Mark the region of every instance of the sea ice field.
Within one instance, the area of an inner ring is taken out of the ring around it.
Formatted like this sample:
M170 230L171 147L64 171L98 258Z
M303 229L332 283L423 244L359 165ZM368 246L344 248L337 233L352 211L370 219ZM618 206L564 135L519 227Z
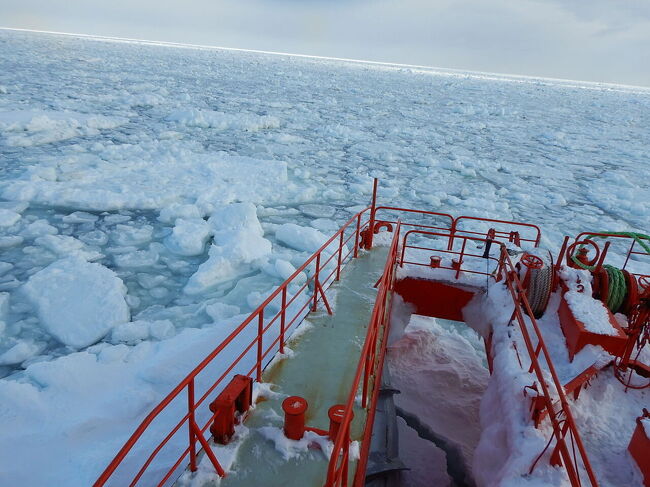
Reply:
M557 251L564 236L586 231L650 231L650 89L266 54L0 30L0 459L0 485L90 485L153 406L346 220L369 203L373 178L380 178L380 203L474 216L532 222L542 227L544 247ZM477 405L484 388L472 383L475 399ZM442 326L433 326L437 334L455 334ZM460 336L458 348L472 340ZM471 367L481 366L472 354Z

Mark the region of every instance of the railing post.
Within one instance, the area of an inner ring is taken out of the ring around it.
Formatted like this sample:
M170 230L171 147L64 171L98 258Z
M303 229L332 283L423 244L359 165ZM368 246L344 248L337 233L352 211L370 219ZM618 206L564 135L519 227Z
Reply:
M354 258L357 258L358 256L359 241L360 231L361 219L361 215L360 213L357 217L356 231L355 235L354 254Z
M262 341L264 318L264 309L259 311L258 328L258 333L257 356L257 365L256 378L257 382L261 382L262 370Z
M280 345L279 352L284 353L285 332L286 320L286 311L287 289L286 285L282 290L282 298L280 324Z
M319 280L320 262L320 258L321 254L319 253L316 258L316 264L314 278L313 302L312 308L312 312L315 312L317 310L318 290L319 284L320 286Z
M374 235L374 230L376 207L377 190L378 184L378 179L374 177L373 186L373 191L371 207L370 218L368 230L368 236L366 244L366 249L369 250L372 248Z
M409 232L405 232L407 233L404 236L402 246L401 255L399 263L400 267L403 267L404 264L405 252L407 240L407 238L409 234Z
M595 274L599 273L602 268L604 261L611 243L610 241L606 241L605 245L602 251L594 271ZM625 263L624 265L628 264L627 263L627 259ZM629 259L629 255L628 253L628 257Z
M456 231L457 220L453 219L452 222L450 229L450 233L448 245L447 251L448 250L450 251L453 250L454 240L454 235Z
M622 269L625 269L632 253L634 245L635 245L636 241L636 239L633 239L629 249L623 266Z
M188 384L188 412L189 416L188 420L189 440L190 471L194 472L197 470L196 459L196 436L192 427L192 425L195 421L194 384L194 378L192 378Z
M458 263L458 267L456 270L455 278L458 279L460 275L461 272L464 255L465 248L466 246L467 238L463 238L463 242Z
M339 247L337 264L336 281L340 280L341 267L342 261L342 251L344 239L344 236L345 230L342 230L340 236Z

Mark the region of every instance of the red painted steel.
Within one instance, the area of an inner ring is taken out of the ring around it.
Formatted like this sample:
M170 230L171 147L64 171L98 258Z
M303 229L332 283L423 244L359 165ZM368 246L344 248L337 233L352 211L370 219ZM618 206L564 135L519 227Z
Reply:
M442 265L442 259L439 264L436 258L436 268L447 269L455 271L455 277L457 280L462 272L488 276L492 275L492 273L463 268L463 263L468 259L477 259L483 262L490 261L497 263L500 268L501 264L500 260L492 257L465 252L467 241L475 241L487 245L488 242L495 242L491 239L459 235L454 236L454 241L462 240L462 245L460 251L454 251L451 240L446 250L439 247L427 247L411 245L408 244L408 238L412 235L419 235L427 237L439 237L451 238L451 234L440 232L425 231L416 229L405 232L402 242L399 264L402 268L406 264L428 267L432 267L432 259L440 256L431 256L428 262L419 262L406 260L406 249L426 250L438 254L448 254L452 257L451 266Z
M415 313L421 315L456 321L464 321L462 310L475 295L477 289L472 290L469 286L460 287L455 285L451 285L444 282L420 278L407 277L396 280L393 290L402 297L405 302L409 303L415 307Z
M304 398L297 396L289 396L282 402L282 408L285 414L284 432L286 437L293 440L301 440L305 431L305 414L308 407L308 403Z
M607 335L590 332L586 327L584 323L576 318L566 300L564 296L562 296L558 312L562 330L565 337L570 361L572 361L575 355L585 346L589 344L601 346L603 349L616 356L621 356L625 349L627 341L627 336L610 311L606 310L611 325L616 331L616 335Z
M628 447L628 450L638 466L644 478L644 487L650 487L650 439L646 433L645 429L642 423L643 420L650 421L650 412L645 408L642 415L635 420L637 424Z
M519 246L524 242L532 243L534 247L538 247L541 240L541 229L536 225L528 223L468 216L460 216L455 219L454 226L452 233L455 235L459 234L480 235L488 238L492 235L491 239L499 241L503 241L512 242ZM479 232L459 229L459 222L463 222L474 221L484 223L497 223L503 225L510 230L506 231L502 230L500 232L493 228L490 229L486 232ZM509 229L513 227L520 229L529 229L533 234L525 237L521 237L518 231Z
M351 422L354 416L353 411L359 387L362 391L362 407L368 411L361 448L353 485L359 487L365 483L365 473L370 447L370 440L380 385L389 329L390 297L395 275L400 228L398 221L394 234L383 273L380 280L376 299L371 316L366 337L352 384L329 462L325 487L346 487L349 481L350 443L349 439Z
M631 236L605 232L582 232L576 237L574 242L580 241L587 237L591 238L596 237L611 239L611 242L622 242L629 241L629 246L627 249L625 260L620 269L627 269L627 267L630 262L630 258L634 255L650 258L650 254L644 250L642 251L638 251L634 250L637 241ZM650 277L648 274L637 273L633 273L637 278ZM600 259L604 259L603 255Z
M590 484L595 487L598 483L581 439L562 384L559 379L542 334L528 302L525 291L519 279L518 274L504 245L501 250L501 258L504 264L505 281L515 306L512 320L516 320L523 337L534 374L541 389L541 394L537 399L543 403L550 422L556 443L551 458L553 464L561 459L562 464L566 470L572 486L582 486L580 464L586 473ZM551 390L547 381L547 375L550 375L555 394L551 395ZM540 361L540 356L545 360L547 371L542 368ZM556 410L553 396L557 396L560 409ZM570 453L566 439L568 435L572 448ZM537 347L533 346L533 337L537 343Z
M214 421L210 427L210 431L215 441L221 444L226 444L233 435L236 418L235 417L235 412L242 414L246 413L250 408L252 404L252 378L244 375L236 375L215 400L209 406L210 411L214 413ZM193 407L188 409L192 411Z
M330 421L329 425L328 434L331 441L336 441L345 413L345 405L335 405L330 407L328 411L328 417Z

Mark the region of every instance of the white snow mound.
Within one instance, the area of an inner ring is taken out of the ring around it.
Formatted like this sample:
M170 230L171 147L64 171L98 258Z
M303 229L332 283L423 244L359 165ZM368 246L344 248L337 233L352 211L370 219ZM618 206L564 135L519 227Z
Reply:
M130 313L125 298L127 290L120 278L111 270L99 264L87 262L79 258L67 258L57 261L33 275L23 287L24 293L36 308L41 325L53 336L64 344L77 349L89 346L102 338L115 326L129 321Z

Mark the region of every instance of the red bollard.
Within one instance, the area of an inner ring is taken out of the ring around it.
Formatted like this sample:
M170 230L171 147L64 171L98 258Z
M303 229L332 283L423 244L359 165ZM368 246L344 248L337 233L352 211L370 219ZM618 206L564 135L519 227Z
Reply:
M290 396L285 399L282 404L282 408L285 413L285 419L284 432L286 437L293 440L301 440L305 431L305 413L308 407L308 403L304 398L297 396Z
M644 485L650 485L650 463L647 461L650 454L650 438L647 434L642 422L642 421L650 418L650 413L644 407L642 416L641 416L636 419L637 424L627 449L632 456L644 477Z
M214 402L209 405L209 408L215 415L213 423L210 427L210 430L215 442L225 445L234 434L235 397L227 394L221 394Z
M439 268L441 264L441 260L442 260L440 256L431 256L430 259L430 267L435 268Z
M242 375L236 375L213 402L209 406L210 411L214 413L213 423L210 428L212 434L215 442L226 445L234 434L235 416L235 410L243 415L250 409L252 401L252 378Z
M330 407L328 411L328 416L330 420L329 431L329 437L331 441L335 442L342 422L344 417L345 409L345 405L335 405ZM353 412L351 420L354 416Z

